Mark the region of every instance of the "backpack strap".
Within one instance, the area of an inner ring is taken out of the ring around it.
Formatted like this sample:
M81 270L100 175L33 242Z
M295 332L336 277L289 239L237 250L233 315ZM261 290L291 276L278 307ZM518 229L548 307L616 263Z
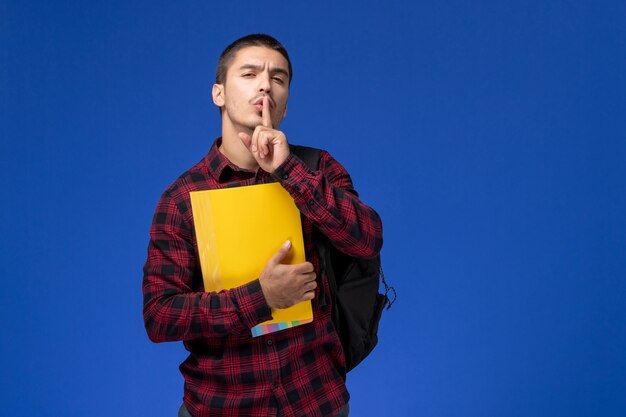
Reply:
M319 162L321 151L320 149L303 146L295 145L290 145L290 151L294 154L300 159L308 166L310 170L314 171L318 170Z

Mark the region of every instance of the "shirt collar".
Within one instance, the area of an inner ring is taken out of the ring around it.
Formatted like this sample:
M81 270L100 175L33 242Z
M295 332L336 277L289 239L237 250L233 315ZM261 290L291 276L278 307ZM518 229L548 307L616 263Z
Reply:
M254 172L239 167L231 162L225 155L220 152L219 148L222 142L222 138L218 137L215 141L205 159L208 172L215 180L221 183L229 180L235 172L248 173L254 174Z

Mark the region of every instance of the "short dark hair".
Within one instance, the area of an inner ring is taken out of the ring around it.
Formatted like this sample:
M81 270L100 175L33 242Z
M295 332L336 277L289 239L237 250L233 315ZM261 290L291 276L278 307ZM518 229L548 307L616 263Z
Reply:
M216 78L215 82L218 84L225 84L227 71L233 60L237 52L242 49L247 47L256 46L266 47L274 50L280 53L287 60L289 75L289 85L293 77L292 67L291 62L286 49L280 42L270 35L264 34L250 34L236 40L224 49L218 61L216 72Z

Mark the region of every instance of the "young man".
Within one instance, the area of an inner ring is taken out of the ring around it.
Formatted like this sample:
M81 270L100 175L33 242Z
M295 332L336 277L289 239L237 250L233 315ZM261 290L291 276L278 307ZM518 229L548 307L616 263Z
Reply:
M374 257L382 247L382 224L376 212L361 202L345 169L326 152L322 150L318 170L312 171L290 151L287 136L277 128L286 113L292 70L287 51L278 41L268 35L250 35L233 42L221 55L212 92L213 101L221 110L222 133L205 157L176 180L161 196L153 221L143 282L145 325L150 339L155 342L182 340L190 355L179 367L185 379L184 400L178 416L347 416L349 395L345 385L345 361L341 345L332 322L329 289L326 277L318 275L319 257L315 249L314 228L328 237L336 248L355 257ZM262 273L243 286L217 293L204 293L189 195L191 191L277 182L289 192L301 212L307 262L294 265L280 264L291 248L287 241L267 263ZM250 328L272 318L271 309L285 308L304 300L312 300L314 322L255 338L251 337Z

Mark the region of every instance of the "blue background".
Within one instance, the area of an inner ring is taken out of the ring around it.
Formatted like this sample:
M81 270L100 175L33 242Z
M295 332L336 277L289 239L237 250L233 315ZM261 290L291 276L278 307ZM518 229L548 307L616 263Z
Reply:
M295 65L289 113L281 127L292 142L326 148L349 169L363 200L380 211L385 225L384 267L399 294L398 303L382 317L380 344L369 360L349 375L353 416L626 416L626 4L618 1L315 1L234 2L185 1L0 1L1 272L3 287L0 296L0 416L174 416L180 403L183 383L177 367L186 355L180 343L152 344L145 335L141 313L141 280L152 214L162 190L204 154L220 131L219 115L209 96L219 52L235 38L253 32L270 32L285 44Z

